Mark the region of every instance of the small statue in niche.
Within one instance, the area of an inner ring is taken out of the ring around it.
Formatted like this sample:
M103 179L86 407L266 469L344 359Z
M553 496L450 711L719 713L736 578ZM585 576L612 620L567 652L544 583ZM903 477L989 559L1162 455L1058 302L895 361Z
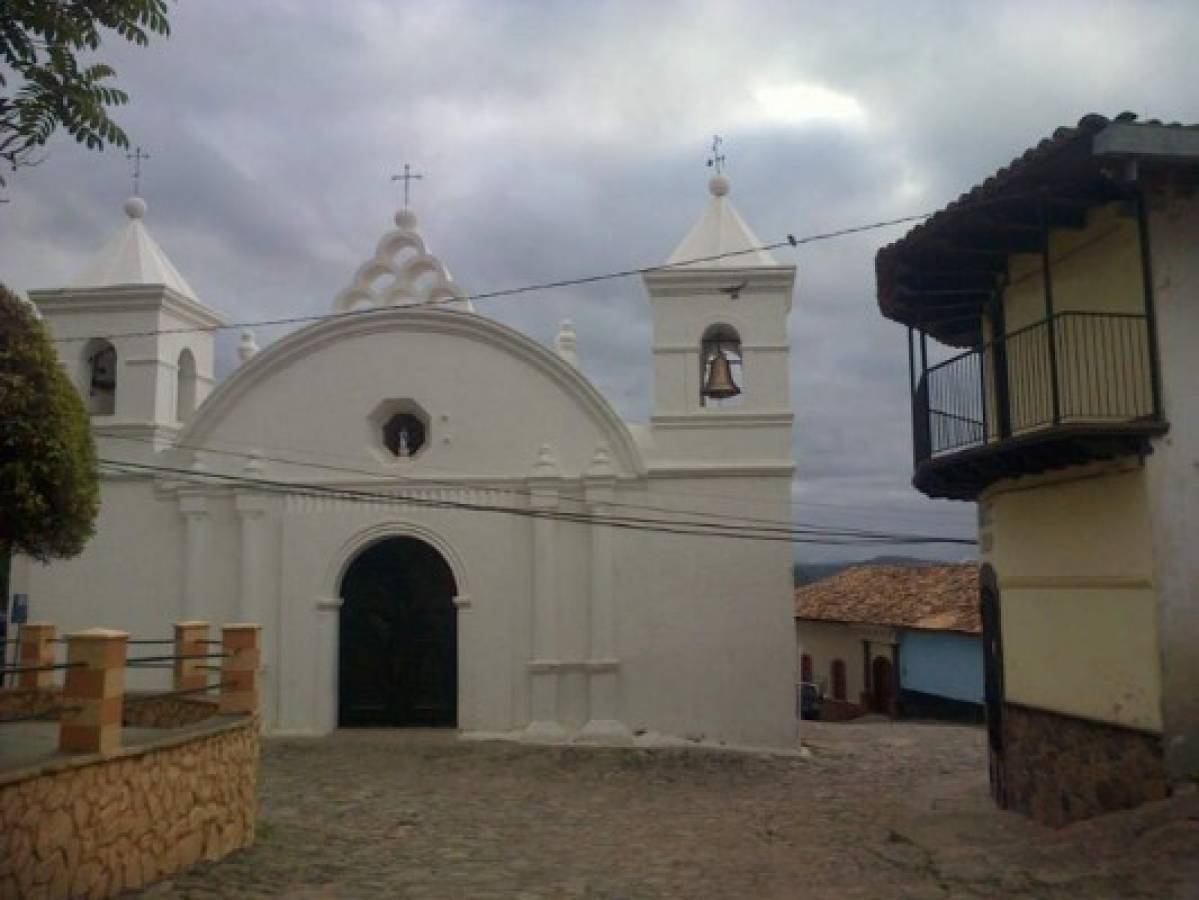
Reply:
M396 413L383 426L383 443L396 458L406 459L415 457L421 450L427 440L427 426L419 417L410 413Z

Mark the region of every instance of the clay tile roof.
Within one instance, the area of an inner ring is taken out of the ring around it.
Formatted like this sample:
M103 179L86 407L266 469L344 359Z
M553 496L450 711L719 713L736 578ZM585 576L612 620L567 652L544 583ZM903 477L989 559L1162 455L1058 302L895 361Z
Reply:
M1073 149L1072 145L1088 140L1113 122L1136 122L1135 113L1124 112L1111 120L1094 113L1083 116L1075 126L1064 126L1056 128L1051 135L1025 151L1011 162L961 195L943 209L911 229L904 237L880 250L879 254L884 257L897 248L934 230L963 206L972 206L995 195L1065 151ZM1140 124L1161 124L1154 121Z
M945 311L945 321L928 298L918 299L908 296L910 276L930 270L927 254L940 261L934 268L943 268L946 256L952 256L959 239L976 250L987 242L987 232L1001 226L1003 217L1026 205L1025 213L1036 213L1041 197L1053 192L1065 199L1101 204L1123 195L1119 180L1111 178L1112 161L1138 152L1127 148L1096 152L1096 141L1104 135L1132 130L1171 133L1180 140L1199 130L1199 126L1138 119L1135 113L1124 112L1110 119L1094 113L1083 116L1075 125L1056 128L1051 134L913 228L900 239L881 248L876 255L877 298L883 315L907 325L918 325L938 339L955 346L970 346L981 340L977 322L959 312ZM1194 152L1189 149L1184 155L1186 165L1194 165ZM1161 140L1165 146L1180 141ZM1192 139L1185 142L1189 148L1194 146Z
M978 565L973 563L951 565L891 566L864 565L848 568L833 576L795 589L795 616L802 619L868 624L928 630L946 630L979 634L981 630L978 607Z

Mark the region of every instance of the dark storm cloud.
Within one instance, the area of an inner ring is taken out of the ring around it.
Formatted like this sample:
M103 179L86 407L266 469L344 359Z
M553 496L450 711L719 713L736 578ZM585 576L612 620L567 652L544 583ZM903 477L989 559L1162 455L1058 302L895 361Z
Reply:
M711 131L724 133L737 206L764 241L807 234L938 208L1053 129L1093 110L1199 121L1186 86L1199 82L1199 65L1190 45L1197 17L1189 3L861 3L837 5L792 2L664 3L475 2L425 4L288 2L180 4L173 13L173 37L146 50L104 49L134 101L118 118L152 156L144 178L149 227L200 295L238 320L322 313L389 225L397 194L387 177L407 160L425 173L414 201L427 239L467 290L477 292L662 262L705 203L703 159ZM973 507L927 501L910 488L910 430L904 331L879 317L874 297L873 254L904 231L896 227L778 253L800 267L792 326L798 515L804 521L957 534L973 533ZM15 174L0 214L0 275L19 290L64 283L121 223L119 205L128 190L125 161L118 153L88 154L58 139L42 166ZM623 415L644 420L650 403L649 316L639 280L628 279L478 304L481 311L549 343L563 318L574 320L583 367ZM221 365L232 366L236 334L221 338ZM259 343L278 337L279 329L259 329Z

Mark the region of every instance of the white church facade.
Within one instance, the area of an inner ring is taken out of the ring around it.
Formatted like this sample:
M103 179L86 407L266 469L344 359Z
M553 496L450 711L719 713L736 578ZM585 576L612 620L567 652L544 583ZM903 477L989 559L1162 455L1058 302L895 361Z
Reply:
M262 723L269 733L320 734L342 725L448 725L468 734L617 744L666 739L758 747L794 747L796 732L790 545L786 539L745 539L740 532L704 533L705 522L788 523L793 462L787 326L796 270L753 248L760 244L730 203L727 178L715 176L704 213L664 266L643 276L653 322L653 414L647 423L626 423L577 367L573 332L565 327L552 349L479 313L424 243L413 214L405 209L325 317L259 350L243 332L239 365L218 383L214 371L214 334L229 320L199 299L149 234L141 199L126 202L127 226L67 288L31 292L91 413L103 475L97 533L80 557L47 565L14 559L12 590L30 595L31 616L70 629L101 623L145 638L169 636L176 620L253 621L263 624ZM154 687L162 672L131 672Z

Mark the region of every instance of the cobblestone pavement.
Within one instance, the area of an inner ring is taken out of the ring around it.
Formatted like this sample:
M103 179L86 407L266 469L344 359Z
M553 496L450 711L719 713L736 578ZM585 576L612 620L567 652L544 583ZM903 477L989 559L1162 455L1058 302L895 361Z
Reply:
M344 731L326 739L266 741L263 750L258 844L217 864L204 864L143 893L152 898L268 897L317 898L750 898L1199 897L1199 792L1055 831L991 807L986 794L984 734L979 728L881 722L865 724L816 723L804 731L809 758L773 758L704 750L606 750L460 742L444 731Z

